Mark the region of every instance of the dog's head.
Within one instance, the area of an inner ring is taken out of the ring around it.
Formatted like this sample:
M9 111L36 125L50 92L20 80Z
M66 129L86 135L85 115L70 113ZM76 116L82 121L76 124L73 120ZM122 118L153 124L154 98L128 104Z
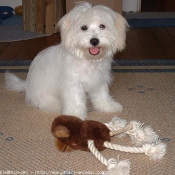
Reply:
M125 47L126 32L128 25L125 19L121 15L116 12L105 6L99 5L93 7L88 3L81 3L76 6L67 14L59 21L58 26L60 28L62 40L62 44L66 49L70 51L74 54L79 58L83 59L84 58L88 60L99 60L105 57L112 57L114 53L118 50L119 51L123 50Z

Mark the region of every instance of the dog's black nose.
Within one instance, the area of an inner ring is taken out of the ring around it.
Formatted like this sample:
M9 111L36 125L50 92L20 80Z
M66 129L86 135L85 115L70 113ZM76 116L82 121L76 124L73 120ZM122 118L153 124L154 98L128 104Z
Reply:
M95 38L92 38L90 41L90 42L93 46L97 46L99 43L99 39Z

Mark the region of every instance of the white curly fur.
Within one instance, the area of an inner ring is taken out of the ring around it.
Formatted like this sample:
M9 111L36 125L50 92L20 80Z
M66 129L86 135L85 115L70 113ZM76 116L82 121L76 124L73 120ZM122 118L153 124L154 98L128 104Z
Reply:
M58 23L61 34L61 41L60 45L53 46L46 49L41 52L36 56L29 69L29 73L25 82L17 78L9 72L5 75L7 87L12 90L21 91L26 91L26 100L35 107L44 110L52 111L69 115L73 115L85 120L87 115L86 102L86 96L89 96L92 103L96 109L107 112L117 112L122 110L122 105L116 102L109 94L109 89L108 87L111 82L111 77L110 73L113 54L118 50L122 50L125 46L126 32L128 25L125 19L119 14L104 6L100 5L92 7L89 3L80 3L71 11L62 18ZM99 42L94 46L90 40L95 38ZM90 49L94 49L95 54L90 53ZM82 30L83 25L88 29Z

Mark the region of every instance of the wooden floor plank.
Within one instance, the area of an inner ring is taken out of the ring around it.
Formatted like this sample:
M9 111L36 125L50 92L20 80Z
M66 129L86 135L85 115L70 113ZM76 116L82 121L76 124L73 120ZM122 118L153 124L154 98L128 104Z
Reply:
M160 45L166 56L166 58L171 59L175 58L175 51L174 53L175 47L175 43L171 37L169 35L167 31L163 28L155 28L153 29L152 30L152 31L157 41Z
M6 49L2 52L0 56L0 60L13 60L22 49L26 41L22 40L23 41L19 41L11 42Z
M136 29L130 29L130 31L128 32L130 32L127 36L126 47L128 54L128 59L147 59L147 56L140 40L136 31Z
M120 52L118 52L115 54L114 59L121 59L126 60L128 58L128 54L126 48L122 51Z
M141 28L143 29L137 28L136 30L137 32L144 49L148 58L151 59L166 59L166 56L160 45L156 40L152 32L153 29L151 28Z
M59 44L61 40L60 33L54 33L56 34L50 35L48 36L43 38L43 42L40 47L39 50L40 51L50 46L54 45Z
M143 60L144 59L175 59L175 27L167 27L165 28L131 28L127 34L126 45L126 49L121 52L119 52L113 57L116 59L130 60L137 59ZM0 42L0 60L15 60L13 59L22 60L31 60L35 57L38 52L52 45L59 44L61 39L59 33L55 34L39 38L30 39L30 40L17 41L9 43L10 42Z
M164 28L169 35L173 40L175 43L175 27L166 27L168 28Z
M0 42L0 54L7 48L10 43L8 42Z
M15 60L30 60L34 59L34 58L39 51L40 48L43 43L44 38L43 37L39 37L41 38L27 40L25 43L25 44L23 48L17 55L15 58Z

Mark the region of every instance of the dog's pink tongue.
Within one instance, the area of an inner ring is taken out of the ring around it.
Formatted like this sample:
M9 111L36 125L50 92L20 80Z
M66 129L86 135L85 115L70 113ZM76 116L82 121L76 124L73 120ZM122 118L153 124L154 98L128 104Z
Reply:
M97 55L98 54L100 49L97 47L93 47L89 49L89 52L93 55Z

